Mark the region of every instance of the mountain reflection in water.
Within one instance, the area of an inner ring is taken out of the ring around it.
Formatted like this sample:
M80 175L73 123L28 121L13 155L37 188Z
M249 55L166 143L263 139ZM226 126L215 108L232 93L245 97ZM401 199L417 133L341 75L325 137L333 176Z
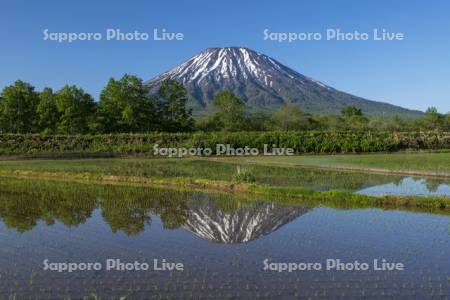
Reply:
M190 192L180 192L163 189L128 187L95 186L87 185L38 181L34 182L14 180L10 180L7 185L3 180L0 184L0 218L7 227L14 228L19 232L25 232L31 230L39 223L44 223L50 226L59 221L67 227L76 227L91 218L95 210L99 210L103 221L107 223L113 233L122 232L129 236L141 234L147 226L151 226L153 215L160 218L165 229L172 229L183 228L199 237L211 242L220 243L245 243L255 240L276 230L309 210L298 206L294 207L257 200L247 200L220 194L209 194Z
M298 199L272 196L267 202L255 197L220 193L215 194L145 187L89 184L0 178L0 299L213 299L255 299L259 298L282 299L314 299L319 298L336 299L383 298L426 299L439 297L446 300L449 296L448 273L450 262L447 258L450 239L448 232L448 210L429 210L383 206L374 209L374 204L343 199ZM323 271L280 272L264 270L264 261L268 259L273 262L324 262L329 258L336 258L346 262L358 261L370 263L376 258L384 258L391 262L402 262L406 267L404 272L385 272L370 270L361 272ZM183 263L185 272L150 271L101 271L51 272L43 269L43 261L58 262L104 262L109 258L115 258L125 262L145 262L152 264L155 259Z
M301 207L291 207L268 202L258 201L247 206L238 208L232 211L225 211L220 209L210 202L202 201L189 207L188 217L183 227L189 231L202 238L211 242L231 244L236 244L249 242L271 233L300 216L308 212L309 209Z

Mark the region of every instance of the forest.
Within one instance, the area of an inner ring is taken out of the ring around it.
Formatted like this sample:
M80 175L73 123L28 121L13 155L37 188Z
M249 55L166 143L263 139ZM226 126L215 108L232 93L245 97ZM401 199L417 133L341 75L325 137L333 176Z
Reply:
M98 101L80 87L73 85L67 85L56 91L48 86L37 92L35 87L29 83L19 80L4 88L0 95L0 133L82 134L176 132L210 132L223 131L227 132L254 131L384 131L392 132L450 131L450 114L441 114L432 106L421 117L412 118L373 116L366 116L359 108L352 106L346 107L339 115L305 113L297 104L285 104L273 111L248 111L243 100L229 91L218 92L202 114L194 114L189 107L187 93L184 87L176 81L170 80L164 81L155 95L150 95L143 81L136 76L125 74L121 79L111 78L101 92Z

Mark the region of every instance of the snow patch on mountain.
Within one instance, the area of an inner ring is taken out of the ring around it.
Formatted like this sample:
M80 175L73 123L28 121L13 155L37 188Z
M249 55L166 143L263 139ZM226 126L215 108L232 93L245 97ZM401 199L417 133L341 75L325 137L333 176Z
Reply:
M351 106L361 108L364 113L372 115L420 115L421 112L409 110L386 103L372 101L337 90L319 81L303 75L268 56L244 47L227 47L223 48L209 48L176 67L150 80L145 82L150 94L157 92L162 81L170 79L179 81L184 85L188 92L190 106L196 111L205 111L216 93L227 90L234 93L245 101L247 108L258 109L273 109L287 103L297 105L306 112L313 113L328 113L339 114L344 107Z
M213 80L216 82L222 82L226 79L234 79L255 80L267 87L273 88L274 84L274 78L281 73L291 79L302 76L269 57L260 53L241 47L228 47L226 48L210 48L193 57L184 63L177 67L164 73L150 81L149 84L167 79L171 79L179 81L183 83L189 82L199 85L204 81ZM329 88L321 82L313 81L322 87Z
M265 202L255 202L254 204L229 212L221 210L214 206L206 203L199 204L190 208L188 217L183 227L197 236L211 242L231 244L250 242L277 230L284 225L290 222L309 211L307 208L283 206Z

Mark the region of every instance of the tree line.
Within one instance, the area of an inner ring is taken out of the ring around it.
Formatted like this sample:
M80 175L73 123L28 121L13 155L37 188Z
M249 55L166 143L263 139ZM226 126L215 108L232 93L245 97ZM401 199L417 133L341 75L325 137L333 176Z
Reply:
M167 132L211 131L270 131L274 130L291 131L313 130L392 131L409 131L432 130L450 131L450 114L440 114L433 106L427 110L423 117L413 118L365 116L360 109L352 106L344 108L340 115L314 115L303 112L298 106L291 104L283 105L273 112L261 111L251 113L246 110L244 101L229 91L221 92L215 95L209 113L203 116L194 118L191 111L187 106L187 91L179 82L172 80L164 81L155 95L150 95L142 80L135 76L126 74L120 79L111 78L100 94L98 103L81 88L73 85L67 85L56 91L47 87L39 92L30 84L19 80L3 89L0 95L0 133L30 133L65 134L150 132L154 131Z
M93 133L136 132L164 131L172 132L193 130L194 122L191 111L186 108L187 96L186 91L180 83L171 80L163 82L157 94L151 97L140 78L130 75L125 75L119 80L111 78L105 88L101 91L99 102L95 102L93 97L77 86L67 85L56 91L47 87L38 93L31 84L18 80L13 84L4 88L0 96L0 124L1 132L10 133L80 134Z
M297 105L291 104L286 104L271 112L267 112L261 111L253 113L246 113L243 108L243 103L233 95L229 95L229 98L234 98L234 100L228 102L237 102L233 109L226 105L224 109L219 109L219 112L197 119L196 122L197 129L204 131L216 131L220 130L233 131L308 131L312 130L319 131L382 131L395 132L402 131L406 132L419 131L431 131L436 130L450 132L450 114L440 114L435 107L429 107L423 116L412 118L401 117L397 115L392 117L372 116L367 116L359 109L353 106L344 107L340 114L309 114L302 111ZM224 94L219 94L217 98L222 98Z

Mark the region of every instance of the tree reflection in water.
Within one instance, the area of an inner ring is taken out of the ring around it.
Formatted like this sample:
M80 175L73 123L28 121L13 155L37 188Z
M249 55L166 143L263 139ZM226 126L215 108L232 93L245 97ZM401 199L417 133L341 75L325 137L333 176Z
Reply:
M49 225L59 222L68 227L73 227L85 223L97 208L101 212L101 216L114 233L121 231L128 235L136 235L144 231L152 222L152 215L156 215L161 219L163 227L167 229L176 229L181 227L208 241L222 243L242 243L254 240L276 230L285 224L306 213L313 207L323 204L345 209L365 207L374 207L367 204L328 200L326 203L302 200L301 204L283 198L266 201L230 194L217 193L213 194L188 191L179 191L161 188L87 184L52 181L3 178L0 182L0 218L7 227L14 228L21 233L30 230L40 222Z

